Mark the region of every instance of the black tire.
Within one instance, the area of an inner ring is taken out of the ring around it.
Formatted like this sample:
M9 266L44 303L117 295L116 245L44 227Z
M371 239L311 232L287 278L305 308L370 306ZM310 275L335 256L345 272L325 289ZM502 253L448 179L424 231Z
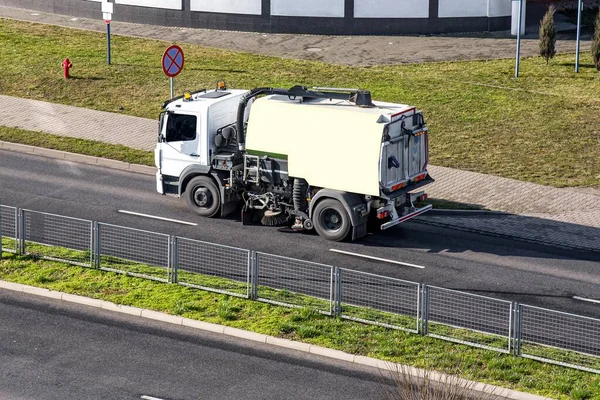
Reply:
M312 220L315 229L320 236L328 240L335 241L342 241L347 238L352 228L352 225L349 217L345 209L339 201L332 199L324 199L317 204L313 213Z
M198 215L206 217L212 217L216 216L220 209L221 202L220 195L218 188L214 181L208 177L204 176L199 176L192 179L188 184L186 188L185 197L189 208Z

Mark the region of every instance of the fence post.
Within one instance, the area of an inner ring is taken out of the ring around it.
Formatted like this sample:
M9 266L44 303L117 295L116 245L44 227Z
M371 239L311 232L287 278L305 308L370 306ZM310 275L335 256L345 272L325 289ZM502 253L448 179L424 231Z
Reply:
M428 329L429 307L429 293L427 285L422 285L422 293L421 316L421 333L424 337L428 335Z
M2 241L3 237L2 232L2 217L1 206L0 208L0 261L2 258Z
M515 303L516 305L514 312L514 353L517 357L521 355L521 341L522 319L522 305Z
M100 269L101 267L101 227L100 223L96 222L95 223L95 234L94 265L95 268Z
M178 283L177 271L178 273L178 238L175 236L170 236L169 241L169 264L170 264L168 269L169 273L168 279L169 283Z
M25 215L24 210L23 210L19 208L18 211L18 222L17 226L18 246L18 252L21 256L25 254Z
M343 272L339 267L335 267L334 272L334 316L338 317L342 315L342 276Z
M258 296L258 283L259 263L257 255L255 251L250 251L249 256L248 262L248 266L250 277L250 299L256 300Z

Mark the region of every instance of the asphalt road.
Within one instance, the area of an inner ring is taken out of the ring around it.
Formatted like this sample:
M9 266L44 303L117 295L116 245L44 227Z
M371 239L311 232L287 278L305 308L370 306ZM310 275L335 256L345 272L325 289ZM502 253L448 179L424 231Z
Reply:
M354 243L336 243L325 241L316 235L286 232L271 227L255 226L243 226L236 218L220 219L206 219L190 214L183 200L162 196L156 193L154 177L100 167L0 150L0 204L88 219L260 251L454 289L511 300L533 305L600 318L600 305L572 299L573 296L600 299L600 255L492 237L409 222ZM332 248L423 266L423 269L363 259L330 252ZM197 223L196 227L117 213L119 209Z
M373 369L313 355L162 323L6 290L0 290L0 395L3 400L34 400L94 399L127 400L153 397L166 400L203 399L361 399L377 398L385 386L386 376Z

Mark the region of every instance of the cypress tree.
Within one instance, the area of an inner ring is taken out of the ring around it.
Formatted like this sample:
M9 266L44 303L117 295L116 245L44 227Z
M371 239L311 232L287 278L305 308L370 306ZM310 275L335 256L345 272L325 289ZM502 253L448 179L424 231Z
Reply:
M595 22L595 30L593 38L591 50L592 50L592 56L594 64L597 70L600 71L600 8Z
M544 16L540 24L539 37L540 40L539 45L540 55L545 58L548 65L550 59L553 58L556 53L555 47L556 39L556 31L554 25L554 16L556 9L554 5L550 5L549 9Z

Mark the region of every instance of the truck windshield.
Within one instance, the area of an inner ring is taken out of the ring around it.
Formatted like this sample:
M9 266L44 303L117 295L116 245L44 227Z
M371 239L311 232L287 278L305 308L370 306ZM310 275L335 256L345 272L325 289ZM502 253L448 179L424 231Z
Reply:
M190 141L196 139L197 131L197 117L192 115L176 114L171 113L168 117L166 131L166 142Z

